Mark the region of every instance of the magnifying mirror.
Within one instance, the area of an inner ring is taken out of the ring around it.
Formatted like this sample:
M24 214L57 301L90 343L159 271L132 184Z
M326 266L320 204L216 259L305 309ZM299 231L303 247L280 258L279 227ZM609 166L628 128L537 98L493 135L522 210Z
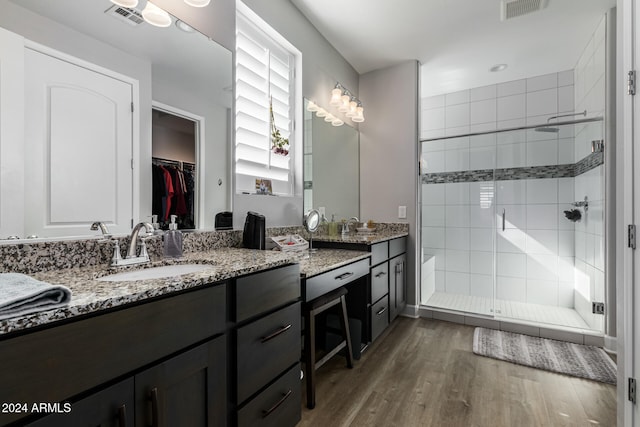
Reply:
M313 248L312 243L313 235L317 230L319 226L320 222L320 215L317 209L313 209L306 213L303 220L303 224L310 237L309 250L311 253L317 250Z

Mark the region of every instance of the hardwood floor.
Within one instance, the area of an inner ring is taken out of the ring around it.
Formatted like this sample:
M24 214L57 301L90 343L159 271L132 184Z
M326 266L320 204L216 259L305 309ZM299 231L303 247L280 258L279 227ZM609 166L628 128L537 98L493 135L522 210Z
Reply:
M344 357L335 357L317 371L316 408L310 411L306 407L303 392L303 415L298 427L311 426L434 426L441 427L492 426L616 426L616 390L614 386L534 369L472 354L473 327L428 319L398 318L378 340L363 355L351 370L347 369Z

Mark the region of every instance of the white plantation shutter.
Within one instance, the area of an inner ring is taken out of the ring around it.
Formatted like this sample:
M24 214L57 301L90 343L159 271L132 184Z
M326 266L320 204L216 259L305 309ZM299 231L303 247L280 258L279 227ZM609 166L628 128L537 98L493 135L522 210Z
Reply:
M255 178L272 179L273 193L284 195L293 194L293 173L292 169L293 145L292 121L293 73L294 56L243 16L238 13L236 29L236 109L235 113L236 139L235 161L236 165L236 191L255 193ZM270 98L272 101L275 123L282 136L289 139L289 156L282 156L271 151L271 139L269 105Z

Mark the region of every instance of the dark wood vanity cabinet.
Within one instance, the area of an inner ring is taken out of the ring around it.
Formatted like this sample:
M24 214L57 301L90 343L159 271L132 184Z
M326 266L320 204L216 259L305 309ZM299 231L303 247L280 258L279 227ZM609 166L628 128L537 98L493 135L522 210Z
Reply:
M288 265L162 297L49 327L3 337L0 341L0 362L1 370L0 403L26 403L29 411L0 413L0 425L61 426L207 426L294 426L301 418L300 350L300 282L298 265ZM46 412L34 413L31 405L41 402L60 405Z
M300 274L298 264L251 275L238 279L235 288L235 319L238 323L235 332L236 351L235 356L235 387L236 421L238 427L270 426L279 427L295 426L301 418L301 384L300 380L301 332Z

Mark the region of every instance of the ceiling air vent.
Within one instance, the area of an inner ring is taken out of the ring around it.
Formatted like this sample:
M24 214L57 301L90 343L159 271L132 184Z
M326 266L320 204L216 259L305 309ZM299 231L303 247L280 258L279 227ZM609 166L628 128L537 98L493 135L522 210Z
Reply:
M104 13L114 17L119 20L127 23L130 25L135 26L145 22L141 14L138 10L128 8L120 6L114 4L114 5L109 8Z
M546 7L548 0L501 0L501 20L503 21L527 14L541 10Z

